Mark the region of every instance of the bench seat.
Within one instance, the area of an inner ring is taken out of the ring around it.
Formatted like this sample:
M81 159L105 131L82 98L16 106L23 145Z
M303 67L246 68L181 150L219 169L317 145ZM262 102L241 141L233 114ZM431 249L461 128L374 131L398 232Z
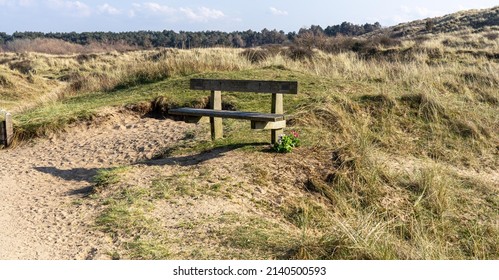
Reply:
M285 120L285 115L281 114L264 113L254 112L229 111L225 110L204 109L187 108L179 108L175 109L170 109L167 114L177 115L192 116L196 116L203 117L201 116L213 117L226 118L241 119L262 122L274 122L281 121Z

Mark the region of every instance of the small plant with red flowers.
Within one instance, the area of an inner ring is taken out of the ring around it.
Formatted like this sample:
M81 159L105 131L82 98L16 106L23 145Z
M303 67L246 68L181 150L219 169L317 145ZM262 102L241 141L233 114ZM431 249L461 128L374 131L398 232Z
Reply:
M298 147L300 144L299 133L295 131L291 131L290 135L282 134L280 135L273 147L274 150L279 153L287 153L291 152L293 148Z

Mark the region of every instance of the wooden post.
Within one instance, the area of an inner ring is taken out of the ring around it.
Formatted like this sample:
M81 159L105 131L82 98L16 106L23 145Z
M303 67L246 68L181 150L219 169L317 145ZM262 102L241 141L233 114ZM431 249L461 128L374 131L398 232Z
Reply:
M212 140L214 140L219 139L223 137L223 131L222 118L220 118L210 117L211 131ZM221 91L211 91L210 104L210 108L216 110L222 110Z
M0 144L6 147L10 146L13 140L13 128L12 117L10 113L5 113L4 118L4 120L0 122Z
M6 147L6 122L0 119L0 147Z
M284 113L283 108L283 94L279 94L273 93L272 96L272 104L271 113L276 114L282 114ZM272 129L271 132L271 142L272 144L276 143L277 139L278 139L279 135L283 134L284 130L282 128L280 129Z

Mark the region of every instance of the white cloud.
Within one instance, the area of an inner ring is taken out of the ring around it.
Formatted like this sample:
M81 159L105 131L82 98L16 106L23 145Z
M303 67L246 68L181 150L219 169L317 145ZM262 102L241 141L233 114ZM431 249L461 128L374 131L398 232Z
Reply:
M132 8L128 12L129 17L134 17L138 14L153 15L166 16L168 21L177 22L186 19L191 21L200 22L205 22L211 20L215 20L220 19L225 17L225 15L222 11L205 7L201 7L194 9L188 7L184 7L176 8L164 5L159 4L154 2L147 2L142 4L134 3L132 4Z
M269 8L272 14L278 16L287 16L288 14L288 12L284 10L280 10L274 7L271 7Z
M147 2L142 4L134 3L132 4L134 13L137 12L143 12L152 14L173 15L176 11L176 9L168 6L159 4L154 2Z
M442 14L440 11L432 10L428 9L424 7L416 7L415 10L416 14L422 17L434 17L438 16Z
M197 21L204 22L210 20L214 20L219 19L225 17L224 13L222 11L214 9L210 9L205 7L201 7L194 11L190 8L180 8L179 11L183 13L187 18L193 21Z
M391 21L396 24L400 23L409 22L411 19L407 17L400 15L396 15L392 17L391 16Z
M47 2L49 7L53 9L60 10L71 16L75 16L84 17L91 16L92 12L91 8L87 5L86 4L79 1L75 1L53 0L48 0Z
M399 7L399 14L395 15L391 17L391 20L396 23L409 22L409 21L421 19L435 17L440 16L444 14L442 11L432 10L425 7L415 6L411 6L411 7L404 5L403 5Z
M121 10L118 9L112 6L107 3L104 4L97 7L99 13L106 13L110 15L117 15L122 13Z
M417 6L413 7L409 7L404 5L399 7L402 14L395 17L406 18L415 18L413 19L419 18L423 18L434 17L442 15L442 12L440 11L435 10L431 10L425 7L421 7Z
M477 3L476 5L474 2L473 6L459 4L457 9L461 11L464 10L481 9L485 9L490 8L490 6L484 5L480 5Z

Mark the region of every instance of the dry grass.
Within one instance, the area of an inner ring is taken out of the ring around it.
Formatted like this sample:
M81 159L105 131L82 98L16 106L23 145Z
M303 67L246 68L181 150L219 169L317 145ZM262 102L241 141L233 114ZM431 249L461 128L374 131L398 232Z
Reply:
M108 44L93 42L87 45L76 44L57 39L41 38L34 39L18 39L7 42L1 49L5 52L26 53L33 52L57 55L87 54L115 51L123 51L138 50L138 48L124 44L117 43L113 44Z
M285 101L286 110L293 115L291 124L302 133L304 145L294 154L275 157L257 146L237 152L226 151L223 157L216 155L225 148L235 147L250 136L260 139L236 122L226 122L227 138L213 144L193 132L188 141L172 148L178 153L214 152L214 163L139 169L131 166L131 174L153 174L150 182L109 184L110 189L98 198L108 204L98 223L104 230L113 234L128 258L286 258L309 259L498 259L498 148L499 138L498 107L499 67L497 59L489 55L499 52L490 30L486 35L453 36L445 35L421 42L407 41L391 47L377 46L375 55L369 56L351 51L335 53L314 50L302 59L291 59L288 51L266 50L265 55L236 49L165 50L87 55L50 56L30 53L22 55L2 54L0 61L1 106L10 109L29 99L42 100L34 110L18 115L16 125L21 129L39 118L47 121L37 127L43 130L58 114L73 120L82 115L86 117L102 105L145 102L158 97L151 108L163 108L175 103L205 104L184 88L189 77L296 79L300 82L300 94ZM191 221L170 225L166 215L158 216L158 209L175 209L177 203L185 202L181 208L192 215L202 201L220 203L229 213L214 212L207 216L193 216ZM238 108L261 110L268 109L268 100L259 97L247 99L228 95L229 104ZM46 90L64 83L69 87L54 100L43 100ZM164 175L173 170L186 174L197 174L196 178ZM183 251L179 248L188 242L195 244ZM169 231L181 233L182 239L169 235ZM207 241L217 251L202 247Z

